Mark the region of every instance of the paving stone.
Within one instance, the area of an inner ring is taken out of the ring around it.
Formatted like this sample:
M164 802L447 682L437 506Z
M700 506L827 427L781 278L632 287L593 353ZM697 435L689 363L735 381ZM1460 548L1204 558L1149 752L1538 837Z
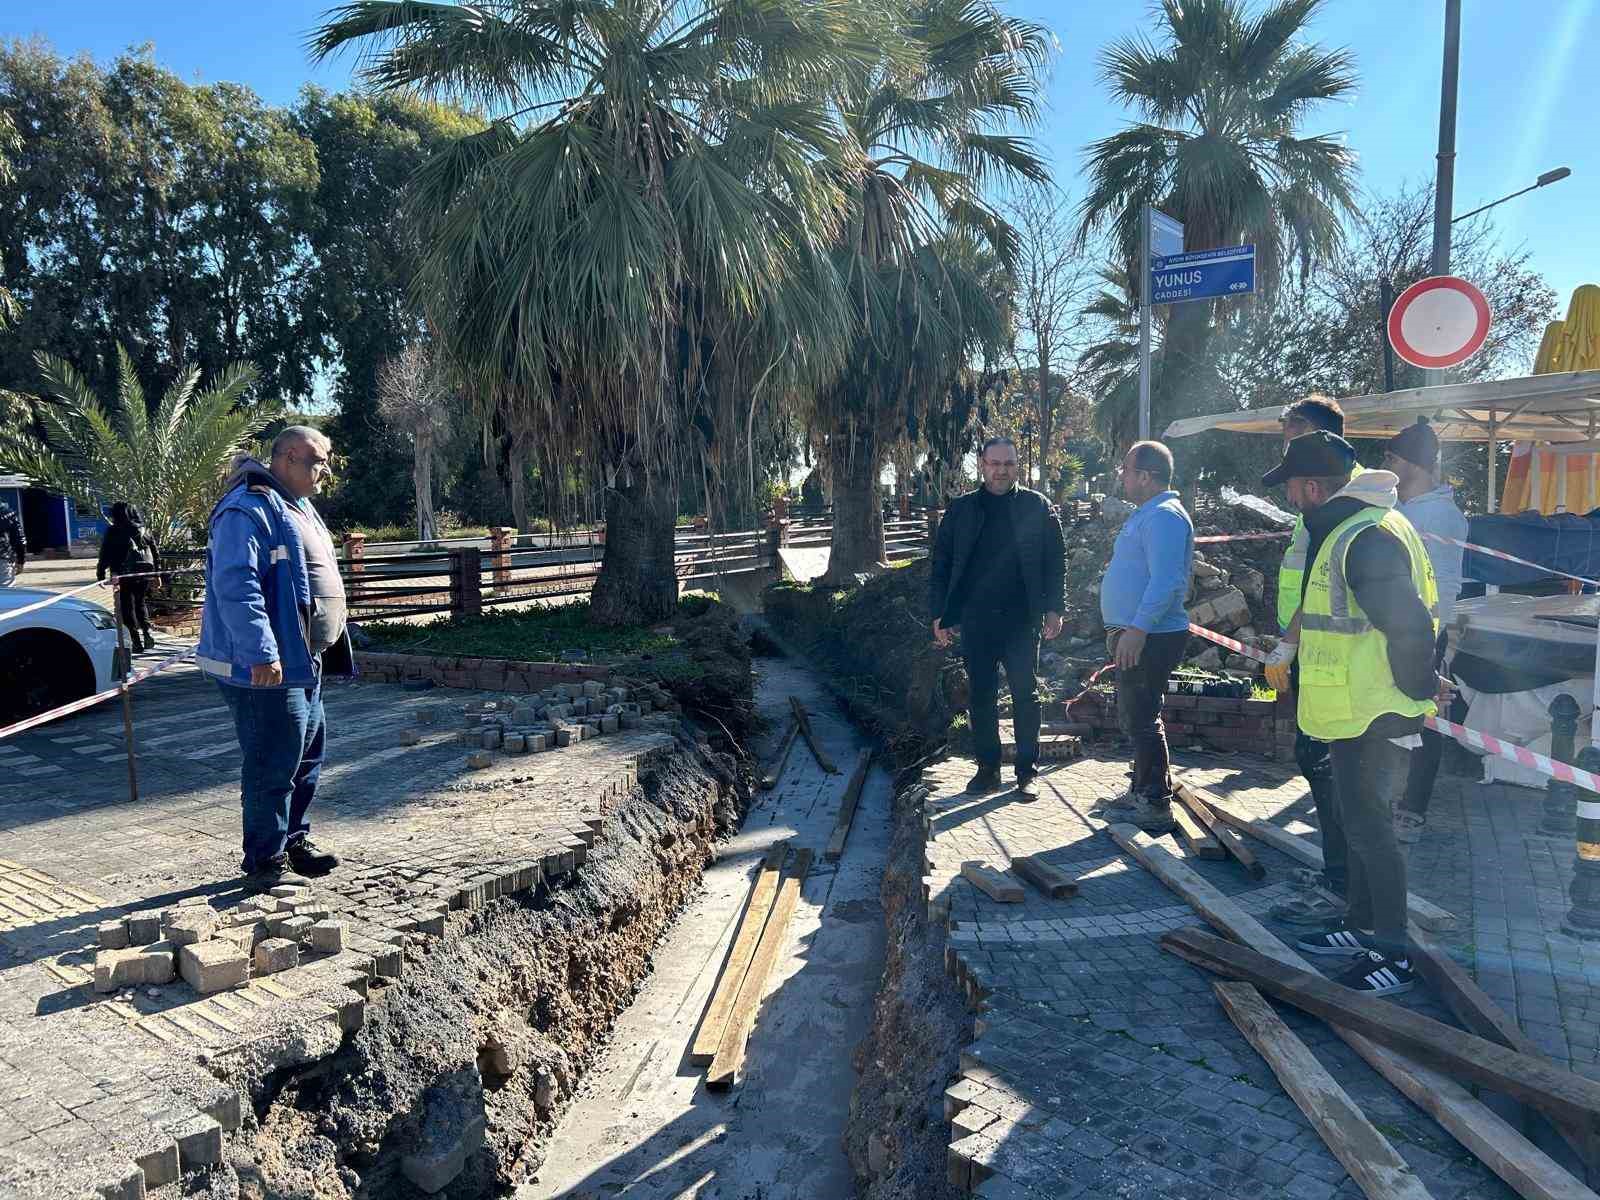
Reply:
M97 942L102 949L113 950L126 948L129 944L129 930L125 919L101 923L97 928Z
M273 937L260 942L254 949L254 966L256 975L268 975L299 966L299 946L296 941L283 937Z
M321 953L340 953L344 947L345 925L339 921L326 919L314 923L310 930L310 942L313 949Z
M176 959L178 944L169 939L139 948L139 967L140 981L149 985L161 986L173 982L176 976Z
M238 947L227 941L213 940L180 947L178 954L180 972L188 984L203 995L244 985L248 978L250 960Z
M136 948L100 950L96 955L93 976L93 987L96 992L107 993L143 982L140 950Z
M165 940L176 945L188 945L209 939L213 936L219 923L217 916L209 908L201 909L192 908L174 911L164 924L162 930Z

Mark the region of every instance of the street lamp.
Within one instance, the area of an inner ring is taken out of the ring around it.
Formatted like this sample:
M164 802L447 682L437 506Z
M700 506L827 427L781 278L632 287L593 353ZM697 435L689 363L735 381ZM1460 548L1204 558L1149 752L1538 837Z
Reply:
M1569 167L1560 167L1541 174L1534 184L1459 216L1452 218L1451 224L1460 222L1525 193L1562 180L1572 175Z

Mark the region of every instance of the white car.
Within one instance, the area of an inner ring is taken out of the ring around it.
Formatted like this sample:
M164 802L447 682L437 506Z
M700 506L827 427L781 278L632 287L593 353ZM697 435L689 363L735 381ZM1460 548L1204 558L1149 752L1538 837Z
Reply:
M115 659L117 644L115 617L105 607L80 597L71 597L11 619L6 614L50 597L54 593L39 588L0 587L0 727L116 685L118 678Z

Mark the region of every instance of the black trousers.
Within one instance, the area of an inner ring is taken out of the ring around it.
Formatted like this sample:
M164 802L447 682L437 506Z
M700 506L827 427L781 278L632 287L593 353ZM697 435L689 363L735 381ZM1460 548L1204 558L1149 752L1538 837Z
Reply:
M1426 728L1421 731L1421 747L1410 754L1410 763L1402 805L1406 811L1421 816L1426 814L1442 758L1445 740L1444 736ZM1441 628L1436 644L1435 672L1441 672L1448 645L1448 631Z
M1338 806L1330 744L1297 731L1295 747L1296 762L1309 786L1316 813L1324 860L1323 875L1327 888L1341 897L1348 897L1348 869L1349 851L1345 832Z
M965 616L960 627L962 653L970 684L970 715L975 753L980 767L998 770L1002 756L998 722L999 666L1004 666L1013 704L1013 718L1016 753L1015 765L1019 773L1034 770L1038 760L1040 710L1035 683L1040 641L1040 626L1021 617Z
M1374 929L1379 948L1393 957L1407 957L1406 863L1394 835L1392 810L1402 794L1411 754L1382 736L1370 732L1357 738L1329 742L1342 825L1349 847L1348 925L1355 929Z
M121 579L118 584L122 622L129 630L135 631L149 627L151 622L147 602L150 579Z
M1162 716L1163 704L1172 672L1182 660L1189 636L1187 631L1148 635L1138 663L1131 669L1118 669L1116 688L1120 729L1133 743L1132 783L1135 794L1157 802L1170 800L1173 791L1170 776L1170 756Z

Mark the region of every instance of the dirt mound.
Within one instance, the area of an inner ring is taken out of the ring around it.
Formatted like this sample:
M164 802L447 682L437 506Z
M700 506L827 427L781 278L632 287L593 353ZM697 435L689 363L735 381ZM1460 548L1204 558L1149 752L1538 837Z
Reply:
M616 673L641 683L658 685L695 717L721 726L733 745L745 745L756 726L750 641L732 607L705 596L686 597L669 626L674 641L671 650L641 654L615 664Z

